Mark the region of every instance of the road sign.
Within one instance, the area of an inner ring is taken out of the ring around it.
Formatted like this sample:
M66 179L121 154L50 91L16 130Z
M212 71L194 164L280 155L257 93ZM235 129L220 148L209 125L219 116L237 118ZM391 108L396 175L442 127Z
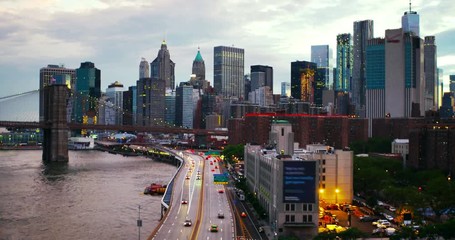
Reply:
M213 174L214 180L213 182L216 184L228 184L228 180L229 180L227 175L225 174Z

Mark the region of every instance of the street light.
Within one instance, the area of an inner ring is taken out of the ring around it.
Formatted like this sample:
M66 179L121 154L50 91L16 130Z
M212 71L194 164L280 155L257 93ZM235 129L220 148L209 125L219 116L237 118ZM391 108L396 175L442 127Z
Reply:
M336 205L338 202L338 194L340 190L337 188L335 189L336 197Z

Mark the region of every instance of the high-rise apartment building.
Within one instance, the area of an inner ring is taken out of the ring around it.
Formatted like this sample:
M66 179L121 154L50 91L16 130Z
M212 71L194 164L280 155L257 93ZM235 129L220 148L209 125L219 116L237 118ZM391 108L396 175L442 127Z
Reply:
M165 88L174 89L175 87L175 64L170 58L170 54L165 41L163 41L160 49L157 56L150 64L150 69L151 75L149 76L153 79L160 79L165 81ZM164 91L163 94L164 96Z
M72 90L76 81L76 70L74 69L65 68L64 66L54 65L49 65L40 69L40 80L39 87L40 91L39 96L39 120L44 122L44 94L43 89L48 86L54 83L63 84L67 84L68 88ZM68 114L71 114L72 109L69 107L67 117L68 121L72 120ZM68 106L71 106L72 102L69 102Z
M114 119L115 125L119 125L123 124L123 113L124 115L123 108L123 90L124 92L123 86L124 85L117 81L111 84L110 84L106 90L106 92L107 100L111 102L113 105L113 107L115 115Z
M136 124L137 104L137 86L130 86L127 91L123 91L123 113L124 111L123 118L123 125L134 125Z
M435 36L426 36L424 40L424 69L425 79L424 100L425 98L424 105L424 111L433 110L437 110L439 102L438 99L438 90L439 86L438 82L437 59L437 48L435 44Z
M164 125L165 113L165 83L164 79L143 78L137 81L137 124L141 126L151 126Z
M373 20L354 21L353 28L353 56L352 79L351 94L352 98L352 102L355 106L357 115L363 118L365 117L366 93L366 73L365 69L366 55L366 51L367 41L374 37L373 26Z
M95 117L96 115L98 101L101 96L101 71L95 67L95 64L91 62L83 62L76 71L75 98L73 115L72 119L79 123L83 123L85 120L84 116L91 118Z
M150 77L150 67L148 61L144 58L142 58L139 67L139 79L143 78Z
M218 46L214 48L214 86L216 94L221 94L225 98L234 98L243 99L245 95L244 84L244 49L236 48L234 47Z
M334 82L334 91L342 91L351 92L351 84L352 68L353 62L352 55L351 34L347 33L337 35L337 52L336 61L337 67L336 74Z
M333 87L331 82L330 81L330 71L329 58L330 60L329 53L329 45L315 45L311 46L311 62L316 63L318 68L322 69L323 73L322 77L324 78L324 84L326 89L330 89Z

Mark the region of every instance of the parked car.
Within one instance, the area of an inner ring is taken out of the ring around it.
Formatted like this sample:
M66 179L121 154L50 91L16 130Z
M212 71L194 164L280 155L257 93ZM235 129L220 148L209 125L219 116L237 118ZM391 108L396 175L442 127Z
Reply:
M384 222L388 222L388 220L383 219L379 219L379 220L372 222L373 227L374 226L378 226L376 225L381 224Z

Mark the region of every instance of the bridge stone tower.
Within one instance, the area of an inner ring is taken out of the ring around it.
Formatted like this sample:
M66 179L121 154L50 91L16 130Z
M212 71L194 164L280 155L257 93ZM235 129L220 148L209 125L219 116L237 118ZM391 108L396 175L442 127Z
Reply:
M46 126L43 130L43 162L68 162L68 137L67 114L67 102L69 91L68 87L63 84L52 84L40 90L44 92L44 122Z

